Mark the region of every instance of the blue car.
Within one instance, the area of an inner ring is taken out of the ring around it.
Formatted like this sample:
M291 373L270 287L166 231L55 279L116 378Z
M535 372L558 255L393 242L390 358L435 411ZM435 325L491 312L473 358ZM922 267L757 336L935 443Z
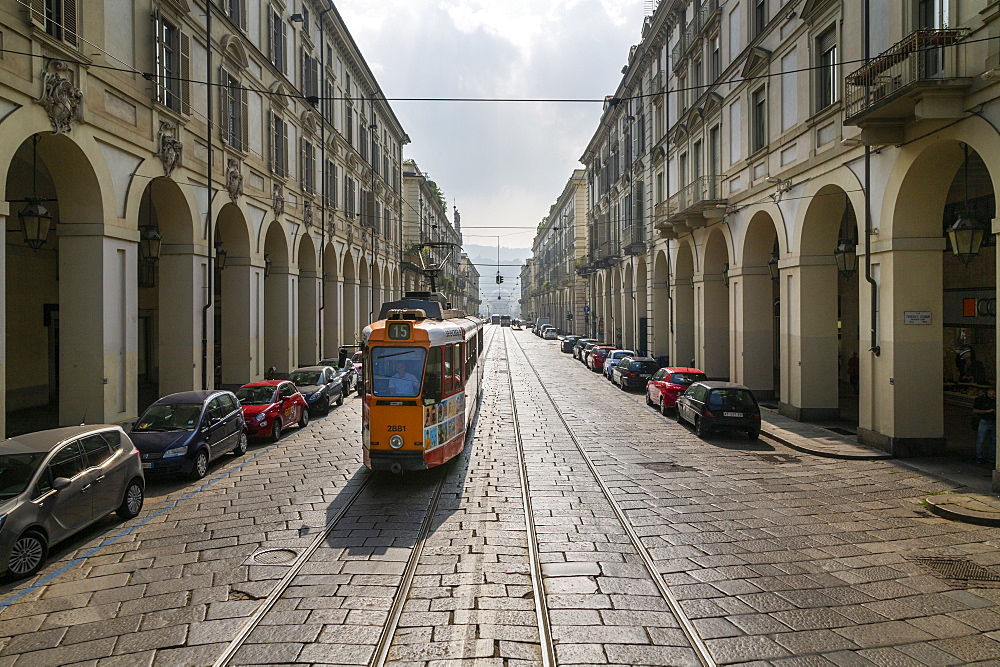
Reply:
M241 407L233 392L217 390L174 393L154 402L132 426L129 436L140 453L143 471L148 474L187 474L196 480L206 475L211 461L231 451L238 457L246 452L248 441Z

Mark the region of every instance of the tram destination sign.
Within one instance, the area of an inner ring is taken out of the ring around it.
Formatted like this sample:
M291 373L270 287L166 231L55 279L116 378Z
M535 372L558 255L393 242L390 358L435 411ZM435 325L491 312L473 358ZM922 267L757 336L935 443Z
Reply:
M928 325L932 323L932 311L904 311L904 324L909 325Z

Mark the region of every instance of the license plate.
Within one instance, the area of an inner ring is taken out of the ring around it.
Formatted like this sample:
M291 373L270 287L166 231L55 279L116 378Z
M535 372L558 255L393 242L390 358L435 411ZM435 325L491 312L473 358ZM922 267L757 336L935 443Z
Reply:
M142 468L145 469L149 469L153 468L154 464L152 463L144 463L146 462L142 463Z
M723 412L723 416L726 417L742 418L743 417L743 413L733 412Z

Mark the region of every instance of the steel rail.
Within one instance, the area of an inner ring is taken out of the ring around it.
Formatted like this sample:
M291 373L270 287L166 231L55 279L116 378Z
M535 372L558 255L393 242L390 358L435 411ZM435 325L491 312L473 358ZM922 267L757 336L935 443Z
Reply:
M529 488L529 483L517 410L506 332L504 332L504 348L508 374L508 384L513 414L514 433L527 538L530 572L539 632L539 641L541 650L543 667L552 667L557 664L545 592L536 531Z
M520 342L515 336L515 342L538 380L538 384L542 389L567 433L584 460L591 473L632 542L662 596L667 603L692 647L698 659L704 667L718 667L703 639L699 636L693 623L684 611L656 566L655 561L649 551L644 545L625 513L597 469L592 459L580 442L562 413L558 405L545 385L539 372L526 353Z
M386 664L404 607L407 600L433 519L436 514L446 478L442 465L439 480L430 502L412 551L409 558L387 619L384 625L369 665L373 667L381 667ZM478 389L476 411L472 421L467 426L464 449L467 451L471 444L481 405L482 385ZM480 367L492 346L496 334L494 333L479 359Z
M338 511L327 523L323 531L317 535L291 565L288 570L271 592L258 607L253 614L240 629L221 655L213 662L213 667L223 667L228 664L252 633L281 597L309 559L322 544L358 498L371 482L375 475L368 474Z

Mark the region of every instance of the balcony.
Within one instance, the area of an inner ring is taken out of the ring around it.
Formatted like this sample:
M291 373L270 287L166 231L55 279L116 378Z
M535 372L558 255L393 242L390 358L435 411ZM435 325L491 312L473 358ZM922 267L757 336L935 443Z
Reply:
M727 201L722 194L722 176L702 176L695 179L666 201L666 212L657 211L657 229L663 229L663 221L673 224L675 230L679 227L695 228L704 225L707 220L721 218Z
M638 255L646 252L645 226L641 222L637 222L625 228L622 240L622 250L625 255Z
M704 29L708 27L710 23L716 16L721 15L719 0L703 0L698 17L699 29Z
M903 131L906 124L914 120L927 119L954 119L964 116L964 93L972 79L960 76L959 63L963 60L960 41L967 34L965 29L923 29L914 32L845 78L846 113L844 123L864 129L863 140L874 144L897 143L903 140Z

